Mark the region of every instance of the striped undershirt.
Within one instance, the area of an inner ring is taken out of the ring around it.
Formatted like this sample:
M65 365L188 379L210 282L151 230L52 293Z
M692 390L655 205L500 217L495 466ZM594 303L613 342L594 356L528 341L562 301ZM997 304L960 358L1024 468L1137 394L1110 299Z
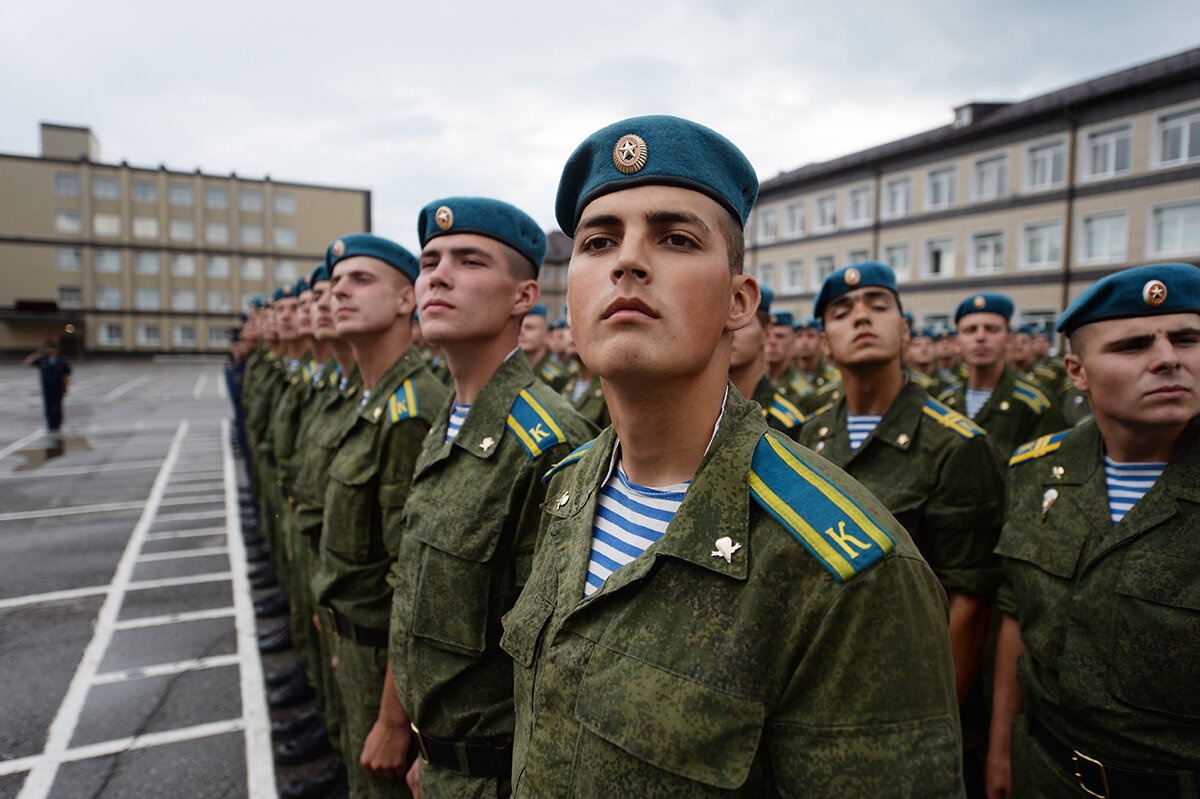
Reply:
M967 417L974 418L990 398L993 392L993 389L972 389L968 388L966 391L966 401Z
M471 407L469 404L461 404L455 403L449 421L445 440L448 444L455 439L459 432Z
M1137 501L1143 497L1162 473L1166 464L1162 463L1118 463L1106 455L1104 461L1111 517L1113 525L1118 523Z
M356 409L361 412L365 408L369 401L371 393L371 389L364 389L363 395Z
M847 425L851 448L856 450L876 427L882 418L881 414L870 415L866 414L851 414L847 413Z

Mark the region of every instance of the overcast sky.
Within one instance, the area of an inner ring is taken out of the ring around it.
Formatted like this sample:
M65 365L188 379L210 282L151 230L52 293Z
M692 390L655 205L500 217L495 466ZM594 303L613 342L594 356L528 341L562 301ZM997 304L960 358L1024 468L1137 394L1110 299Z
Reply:
M371 189L375 231L415 249L417 212L428 201L455 194L483 194L513 202L551 229L556 184L567 155L593 130L625 117L658 112L685 116L711 126L741 146L763 178L948 123L952 107L971 100L1018 100L1200 44L1200 3L1162 0L1127 3L1066 0L975 0L730 2L726 0L663 2L408 2L377 0L177 3L143 0L33 2L0 0L0 152L37 154L39 121L89 125L99 139L103 161L178 169Z

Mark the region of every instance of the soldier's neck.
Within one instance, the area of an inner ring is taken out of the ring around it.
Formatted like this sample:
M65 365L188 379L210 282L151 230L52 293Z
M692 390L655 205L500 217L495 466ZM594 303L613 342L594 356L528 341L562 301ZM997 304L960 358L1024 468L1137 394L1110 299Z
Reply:
M332 350L328 342L313 339L312 344L312 352L315 360L320 363L325 362L330 356Z
M885 362L865 364L843 365L841 369L843 388L848 413L856 415L881 415L887 412L903 388L905 379L899 358Z
M778 382L779 378L788 368L788 362L786 359L774 363L766 362L766 373L768 378L773 382Z
M411 346L411 328L406 319L400 323L394 324L385 331L350 339L349 343L362 378L364 390L371 390L383 375Z
M819 355L813 355L811 356L801 356L796 359L796 364L799 371L806 375L811 375L815 373L819 364Z
M993 364L981 365L968 365L968 388L974 390L987 390L994 389L1000 381L1005 369L1005 362L1001 360Z
M529 351L524 352L531 366L535 366L541 362L548 352L547 348L544 347L531 352Z
M1134 428L1098 413L1095 416L1108 456L1119 463L1166 463L1170 461L1189 422L1167 427L1140 427Z
M517 346L517 329L509 325L501 334L490 339L461 342L447 342L443 344L448 368L455 383L455 403L470 405Z
M909 365L912 369L928 376L932 376L934 372L935 366L933 360L925 363L910 362Z
M748 399L752 398L759 381L764 375L764 358L761 356L740 367L731 367L729 373L729 379L741 395Z

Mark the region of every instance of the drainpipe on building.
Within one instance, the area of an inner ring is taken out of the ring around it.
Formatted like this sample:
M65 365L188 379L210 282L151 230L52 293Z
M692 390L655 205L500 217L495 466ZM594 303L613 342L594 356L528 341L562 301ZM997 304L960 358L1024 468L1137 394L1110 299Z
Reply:
M879 250L879 243L881 228L882 199L881 194L881 172L878 162L872 161L871 166L873 178L873 215L870 260L880 261Z
M1071 278L1071 262L1073 251L1074 229L1073 225L1075 194L1076 154L1077 150L1076 141L1078 122L1069 104L1065 110L1069 128L1066 173L1067 182L1066 193L1066 207L1064 224L1063 263L1061 293L1059 314L1066 309L1069 299L1069 290ZM1062 353L1064 344L1060 335L1057 349Z

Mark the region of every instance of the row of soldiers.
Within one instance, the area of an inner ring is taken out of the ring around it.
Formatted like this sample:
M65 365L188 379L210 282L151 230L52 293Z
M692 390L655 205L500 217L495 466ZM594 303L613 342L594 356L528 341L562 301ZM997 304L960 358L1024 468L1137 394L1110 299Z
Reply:
M1200 409L1200 272L1188 264L1153 265L1108 276L1075 300L1056 323L1073 350L1059 364L1023 362L1007 296L968 295L954 312L959 365L936 362L941 341L912 329L892 270L872 261L837 270L822 283L810 322L789 320L742 270L743 228L758 193L753 168L735 145L710 129L675 117L638 117L596 131L567 159L555 204L558 223L573 240L567 326L549 323L536 286L546 238L528 215L497 199L453 197L431 202L418 215L419 256L370 233L339 237L311 276L250 315L243 399L253 482L268 548L291 609L291 629L331 738L346 761L351 796L505 796L1196 796L1200 763L1200 716L1191 705L1200 674L1197 419ZM1093 414L1068 426L1057 365ZM295 785L284 795L313 795L332 786Z

